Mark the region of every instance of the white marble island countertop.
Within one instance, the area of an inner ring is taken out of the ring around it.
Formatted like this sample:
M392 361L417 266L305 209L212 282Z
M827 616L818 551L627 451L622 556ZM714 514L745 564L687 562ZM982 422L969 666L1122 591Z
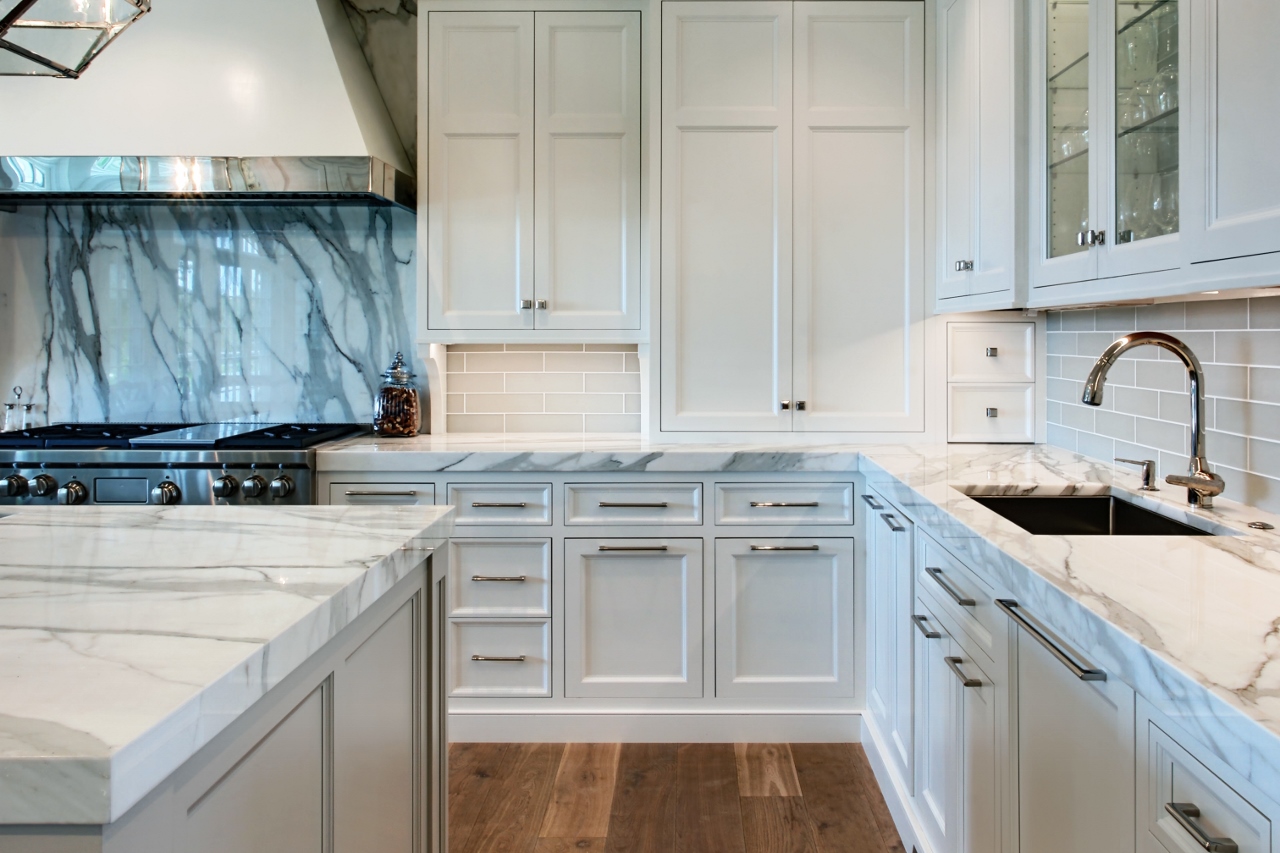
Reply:
M451 533L451 509L443 507L151 508L60 507L22 510L0 519L0 824L102 824L114 821L422 562L428 551Z

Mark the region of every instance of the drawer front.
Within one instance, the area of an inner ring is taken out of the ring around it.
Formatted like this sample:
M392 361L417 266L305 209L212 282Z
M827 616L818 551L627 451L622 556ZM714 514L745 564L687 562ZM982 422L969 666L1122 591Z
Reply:
M1273 853L1271 820L1195 758L1154 722L1148 721L1148 749L1144 814L1147 833L1157 842L1151 849L1171 853L1206 850L1200 840L1204 837L1234 842L1240 853ZM1170 810L1171 804L1182 814L1180 818Z
M1035 434L1035 385L1008 385L987 384L983 385L948 385L949 401L949 441L977 443L1033 443Z
M510 620L485 622L455 621L450 623L451 640L450 695L461 697L489 697L508 696L533 697L550 695L550 620Z
M975 574L953 558L927 534L917 529L916 589L927 593L937 602L940 615L950 617L956 627L970 636L984 653L993 660L1002 660L1008 620L995 604L995 590Z
M550 484L503 484L451 483L447 487L447 504L455 507L454 525L547 525L551 523L552 501Z
M949 323L948 328L948 382L993 383L1001 382L1022 383L1035 381L1035 327L1033 323Z
M765 526L770 525L850 525L854 523L853 504L853 485L848 483L782 484L756 484L735 483L716 485L715 515L717 524Z
M450 613L456 617L550 617L551 539L476 539L454 538L449 541Z
M429 506L435 504L435 487L433 483L332 483L329 488L329 504L334 505L418 505Z
M566 484L566 525L702 525L702 486L696 483L677 483L673 484Z

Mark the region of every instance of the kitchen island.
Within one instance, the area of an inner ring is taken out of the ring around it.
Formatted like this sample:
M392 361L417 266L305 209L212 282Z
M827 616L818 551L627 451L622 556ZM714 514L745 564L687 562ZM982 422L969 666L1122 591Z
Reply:
M439 839L426 837L442 822L426 808L439 794L442 732L432 682L439 677L437 626L431 615L445 567L431 554L450 534L452 511L446 507L382 508L84 507L21 510L0 520L0 849L7 851L173 850L298 849L382 849L434 849Z

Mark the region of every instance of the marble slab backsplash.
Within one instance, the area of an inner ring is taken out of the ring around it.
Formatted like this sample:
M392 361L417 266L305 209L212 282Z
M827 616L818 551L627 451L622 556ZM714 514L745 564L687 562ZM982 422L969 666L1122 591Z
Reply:
M21 385L38 406L41 422L224 420L289 421L367 421L380 375L398 349L412 354L415 307L415 216L399 209L358 206L240 206L187 204L179 205L73 205L0 211L0 396L8 400L10 386Z

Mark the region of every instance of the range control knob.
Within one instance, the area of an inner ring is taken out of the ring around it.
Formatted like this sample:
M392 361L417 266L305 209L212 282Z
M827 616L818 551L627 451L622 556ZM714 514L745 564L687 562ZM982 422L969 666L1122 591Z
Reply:
M21 497L28 493L29 482L26 477L18 474L12 474L0 481L0 489L5 497Z
M292 495L295 491L295 485L293 480L286 475L282 474L272 480L269 486L271 497L276 500L284 499Z
M88 498L88 491L86 486L82 483L78 481L72 480L57 490L57 499L58 503L66 505L76 505L83 504Z
M239 489L240 485L236 478L228 474L224 474L215 480L212 485L212 493L217 498L229 498L235 495Z
M181 491L177 485L171 481L163 481L151 490L151 498L153 503L164 506L177 504L181 501L182 495Z
M241 491L244 496L250 498L258 498L263 496L267 489L267 482L260 476L256 474L247 478L243 483L241 487Z
M50 497L55 495L58 490L58 485L56 480L51 476L47 474L39 474L31 480L30 487L31 494L38 497Z

